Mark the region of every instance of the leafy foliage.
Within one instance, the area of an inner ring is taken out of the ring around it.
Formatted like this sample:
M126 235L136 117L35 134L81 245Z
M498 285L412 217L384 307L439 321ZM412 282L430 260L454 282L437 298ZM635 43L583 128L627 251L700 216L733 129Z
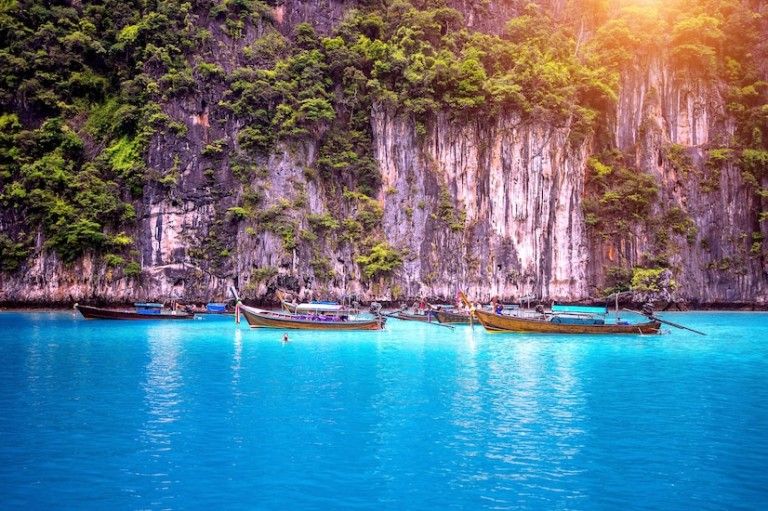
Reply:
M736 136L727 142L731 145L711 152L707 164L708 176L701 182L703 191L710 192L718 187L721 166L735 161L734 155L741 155L738 159L746 181L753 184L756 192L760 193L760 182L766 175L763 153L768 150L768 117L765 106L768 102L768 84L765 80L763 63L768 59L768 48L765 44L765 15L754 3L731 0L676 0L671 2L639 4L629 4L620 8L614 17L599 26L592 44L597 58L610 68L621 69L636 66L660 55L670 57L676 77L693 79L708 82L717 80L726 93L728 113L735 119ZM691 169L682 148L673 146L667 147L666 156L677 170Z
M309 24L299 24L285 37L272 24L272 1L240 0L49 2L23 0L2 3L0 16L0 214L10 219L0 238L3 271L16 271L31 251L30 225L39 226L47 247L71 262L90 250L102 254L105 262L136 278L142 270L129 256L133 240L115 233L130 232L144 188L153 181L173 190L181 173L160 174L147 168L147 149L154 135L185 137L187 125L171 117L168 101L195 96L224 96L217 107L233 117L238 131L208 144L201 152L208 166L231 170L244 184L277 148L314 141L318 148L316 161L307 163L307 172L350 213L307 218L313 231L335 232L339 239L376 257L362 267L387 266L386 249L378 243L383 209L373 198L382 184L373 149L372 115L383 109L411 118L418 134L426 134L436 111L448 112L454 119L482 119L513 112L525 120L569 127L577 136L592 133L616 100L619 71L658 54L670 56L681 74L704 80L718 79L727 85L728 111L737 120L735 137L721 153L710 151L711 176L701 184L706 191L717 185L718 165L737 163L758 192L768 173L768 85L760 74L767 50L761 39L761 18L748 3L731 0L679 0L663 3L609 5L605 0L566 1L566 16L559 18L535 3L520 8L498 36L466 29L463 15L443 0L398 0L390 3L362 2L330 35L319 35ZM646 219L659 188L650 176L636 172L617 156L590 158L586 221L605 236ZM298 247L299 221L282 210L259 210L256 198L228 209L229 220L250 220L281 237L286 250ZM461 230L466 222L446 191L442 191L434 214L451 229ZM217 59L214 37L243 48L232 65ZM221 259L227 251L216 228L211 230L212 249L194 251L201 258ZM681 147L669 146L665 158L683 172L691 162ZM690 226L678 217L681 235L690 236ZM584 39L583 22L594 37Z
M330 260L326 257L316 256L311 260L310 265L313 271L315 277L321 281L327 281L333 278L335 274Z
M321 214L312 214L308 215L308 220L313 229L319 231L331 230L335 230L339 228L339 222L328 213L323 213Z
M619 266L611 266L606 269L606 287L603 291L604 296L608 296L617 293L625 292L630 290L632 276L633 272L631 268L627 268Z
M366 278L371 279L376 277L388 275L402 265L403 260L401 253L385 242L381 242L373 246L367 255L358 256L355 260L361 267Z
M4 234L0 234L0 271L13 271L19 268L29 255L29 250L25 241L17 241Z
M466 218L466 212L462 210L457 211L457 210L454 206L450 193L447 188L444 187L440 189L437 211L437 217L442 221L447 224L450 229L454 231L461 231L464 229Z
M665 157L672 167L672 168L681 173L686 174L693 170L693 164L689 154L687 154L685 147L679 144L671 144L666 146L664 150Z
M163 116L153 99L162 99L156 85L166 74L183 72L187 65L182 55L191 48L188 37L193 28L187 16L192 5L158 1L149 9L113 0L86 4L53 4L24 0L5 4L0 14L2 39L0 62L3 78L0 82L0 126L0 205L17 213L27 224L39 225L46 236L45 246L57 252L65 262L75 261L85 250L128 249L110 242L109 232L130 224L136 216L131 202L141 195L145 179L144 149ZM11 231L21 231L23 224L11 225ZM17 259L22 250L14 250Z
M267 281L277 274L279 272L276 268L268 266L269 267L260 267L252 269L250 281L253 282L262 282Z
M631 282L631 287L633 291L643 293L656 293L660 292L666 288L670 288L673 290L676 286L673 280L668 286L665 277L668 270L661 268L646 268L638 267L633 270Z
M584 200L585 221L600 234L608 236L625 234L629 226L648 220L653 202L657 197L659 189L654 177L627 166L621 154L613 152L602 155L602 159L592 158L587 166L590 171L587 177L589 189L594 191Z

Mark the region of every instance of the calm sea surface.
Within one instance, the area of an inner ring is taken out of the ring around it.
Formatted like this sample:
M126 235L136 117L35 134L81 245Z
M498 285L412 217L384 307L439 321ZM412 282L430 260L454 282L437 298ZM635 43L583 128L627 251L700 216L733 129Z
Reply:
M481 328L447 328L390 319L384 332L350 333L291 332L289 344L281 343L282 331L237 328L230 317L176 323L85 321L72 312L0 313L0 509L768 509L768 315L756 313L681 313L662 316L710 332L706 338L678 330L659 336L591 337L485 333Z

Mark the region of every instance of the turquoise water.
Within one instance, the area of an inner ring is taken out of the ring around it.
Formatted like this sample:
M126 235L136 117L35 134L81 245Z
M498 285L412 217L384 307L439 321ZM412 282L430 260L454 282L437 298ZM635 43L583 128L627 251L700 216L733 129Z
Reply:
M492 334L462 326L454 329L390 319L387 331L358 333L291 332L289 344L281 343L282 331L238 329L229 317L177 323L84 321L72 312L4 313L0 313L0 509L765 509L768 505L768 315L753 313L684 313L663 316L711 333L705 338L677 330L663 336L596 337Z

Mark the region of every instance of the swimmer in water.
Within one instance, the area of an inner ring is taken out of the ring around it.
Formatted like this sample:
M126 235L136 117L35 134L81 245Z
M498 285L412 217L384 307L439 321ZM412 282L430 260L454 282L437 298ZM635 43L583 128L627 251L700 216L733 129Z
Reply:
M289 342L289 338L287 333L284 333L282 340L283 343L285 343Z

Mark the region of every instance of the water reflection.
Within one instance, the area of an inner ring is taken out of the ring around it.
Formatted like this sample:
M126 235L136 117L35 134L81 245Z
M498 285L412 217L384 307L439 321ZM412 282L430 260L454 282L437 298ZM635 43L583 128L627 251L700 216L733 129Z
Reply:
M243 341L242 336L242 330L236 329L234 333L234 337L233 342L234 348L232 368L232 377L233 389L236 387L240 380L240 375L242 360L242 345Z
M140 430L141 440L144 445L143 453L146 457L143 475L150 477L154 482L154 489L170 497L169 487L175 482L169 477L174 467L172 452L174 447L174 437L179 434L175 423L180 419L182 400L181 396L183 381L179 362L183 352L181 333L178 329L163 325L154 325L147 328L147 339L149 360L145 368L145 379L141 387L144 394L146 417Z
M477 432L483 430L485 425L485 418L480 369L478 363L477 343L473 329L467 327L464 334L464 343L465 349L460 352L456 362L457 367L456 390L452 397L451 403L453 430L452 448L457 451L457 458L462 469L454 478L454 483L460 485L468 479L473 479L478 472L471 467L475 458L481 454L482 437Z
M475 355L477 348L477 343L475 331L475 328L465 328L464 331L464 335L465 345L470 354Z
M243 347L243 334L241 328L236 328L234 332L233 341L233 351L231 368L230 393L230 403L227 409L227 427L230 432L232 444L232 456L235 456L234 450L239 450L243 446L245 439L241 422L239 418L241 408L244 404L243 393L241 386L242 353Z
M425 447L422 442L432 426L417 415L423 411L423 397L428 394L426 382L435 377L428 373L425 361L425 345L435 341L437 333L434 326L398 321L392 324L392 331L396 341L383 339L376 344L373 384L375 389L371 396L371 413L369 449L373 456L374 467L371 478L377 482L380 503L391 503L399 500L401 492L406 491L397 483L400 477L412 478L419 474L423 477L423 471L419 465L427 453L421 452L414 457L420 446ZM408 327L407 336L399 333ZM402 466L407 466L408 470L402 471ZM413 463L402 463L407 459Z
M578 351L569 347L518 337L499 338L490 341L485 367L475 368L470 366L472 373L485 372L487 380L478 387L464 384L458 386L457 403L467 403L472 406L459 408L466 417L462 426L474 425L475 430L466 433L484 440L483 451L488 464L472 477L478 479L491 479L496 481L487 497L494 500L497 493L509 495L510 488L520 495L528 494L549 495L548 502L583 496L562 480L579 474L573 461L583 449L585 401L577 375ZM482 415L477 416L478 406L473 403L473 395L483 396Z

